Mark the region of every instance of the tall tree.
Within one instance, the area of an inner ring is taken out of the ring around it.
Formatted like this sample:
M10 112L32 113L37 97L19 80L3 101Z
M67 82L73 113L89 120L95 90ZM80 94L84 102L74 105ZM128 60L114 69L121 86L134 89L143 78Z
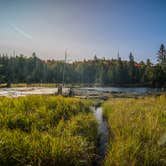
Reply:
M158 62L161 63L166 61L166 50L164 44L161 44L160 48L157 54L158 55L157 58Z

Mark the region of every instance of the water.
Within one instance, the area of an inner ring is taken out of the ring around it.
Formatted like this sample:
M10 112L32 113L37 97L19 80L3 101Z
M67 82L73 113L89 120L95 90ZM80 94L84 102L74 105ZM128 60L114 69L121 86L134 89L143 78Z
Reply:
M18 87L20 88L0 88L0 96L12 97L16 97L30 95L43 95L41 94L50 95L57 94L58 90L58 88L52 88L36 87L20 87L22 88ZM63 92L64 94L68 92L68 88L63 88Z
M24 87L20 88L0 88L0 96L15 97L24 96L34 94L55 94L59 91L58 90L57 88L52 88L34 87ZM82 90L81 91L81 94L83 94L83 91L89 91L98 92L113 92L130 93L140 93L142 94L150 92L158 92L162 91L162 89L158 89L139 87L134 88L116 87L83 87L78 89ZM66 93L68 90L68 88L63 88L64 93ZM75 88L74 90L76 90Z
M83 87L79 89L84 90L92 91L105 92L114 92L129 93L140 93L144 94L144 93L159 92L163 90L160 88L156 88L140 87Z
M94 115L96 118L98 122L98 126L99 138L99 147L98 145L99 155L102 160L103 159L106 153L107 146L109 137L109 132L107 122L103 117L103 115L102 108L100 107L98 107L94 109Z

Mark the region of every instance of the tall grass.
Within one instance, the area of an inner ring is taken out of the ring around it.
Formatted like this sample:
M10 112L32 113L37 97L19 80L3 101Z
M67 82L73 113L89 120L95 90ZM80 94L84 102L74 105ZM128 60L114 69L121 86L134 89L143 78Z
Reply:
M141 99L111 99L103 105L104 115L108 120L110 131L110 143L109 143L107 155L105 159L105 165L112 166L166 166L166 96L161 96L159 97L149 97Z
M91 165L95 157L96 147L97 142L96 142L98 133L97 132L97 123L94 117L90 112L89 106L89 102L85 101L81 101L80 99L48 96L26 96L28 97L12 98L0 98L0 165L39 165L43 166L48 165Z

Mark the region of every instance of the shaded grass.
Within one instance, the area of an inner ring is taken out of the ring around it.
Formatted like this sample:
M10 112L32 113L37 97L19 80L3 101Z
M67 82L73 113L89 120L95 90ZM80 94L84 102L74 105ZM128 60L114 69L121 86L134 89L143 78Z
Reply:
M104 115L108 120L111 136L109 145L107 155L105 159L105 165L122 166L136 166L134 165L143 166L166 166L166 96L161 96L159 97L149 97L141 99L111 99L103 104Z
M0 165L62 165L91 165L95 158L96 146L97 142L96 141L98 136L97 129L97 123L91 112L89 107L90 103L88 101L72 98L68 98L48 96L26 96L28 97L12 98L7 98L3 97L0 101Z

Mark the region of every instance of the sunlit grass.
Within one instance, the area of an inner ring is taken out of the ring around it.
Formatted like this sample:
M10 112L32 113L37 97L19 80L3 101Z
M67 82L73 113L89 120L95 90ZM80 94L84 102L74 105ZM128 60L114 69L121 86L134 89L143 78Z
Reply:
M91 112L88 101L72 98L68 98L49 96L26 96L28 97L12 98L0 98L0 165L91 165L95 158L96 146L97 142L96 142L98 134L97 131L97 123L94 117Z
M33 83L29 84L23 83L18 83L16 84L11 84L11 87L15 88L16 87L44 87L53 88L57 87L57 84L53 83Z
M107 155L105 159L105 165L122 166L128 166L132 165L133 166L137 165L141 166L162 166L166 165L166 96L161 96L159 97L149 97L141 99L111 99L103 105L104 113L105 116L108 120L110 131L110 136L111 134Z

